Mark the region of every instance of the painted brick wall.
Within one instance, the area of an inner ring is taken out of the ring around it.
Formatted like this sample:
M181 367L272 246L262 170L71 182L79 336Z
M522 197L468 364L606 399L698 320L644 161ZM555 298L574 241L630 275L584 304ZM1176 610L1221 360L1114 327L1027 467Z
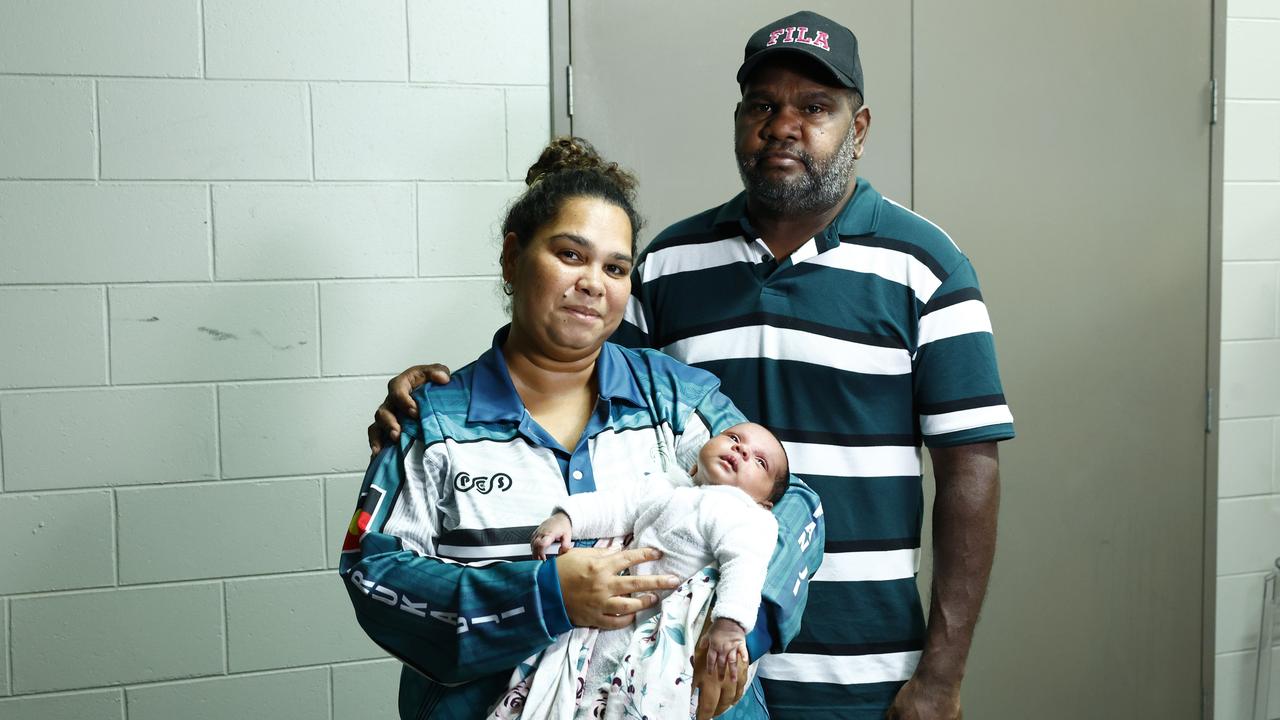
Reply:
M1276 0L1232 0L1228 3L1226 86L1222 300L1221 395L1215 717L1224 720L1251 719L1263 578L1280 550L1280 3ZM1280 718L1280 643L1273 652L1269 718Z
M0 2L0 647L0 718L272 718L306 720L393 717L398 668L358 630L333 567L365 463L364 428L391 372L422 358L460 364L480 353L503 318L496 290L497 217L549 134L548 8L541 0L196 0L63 0L56 3Z

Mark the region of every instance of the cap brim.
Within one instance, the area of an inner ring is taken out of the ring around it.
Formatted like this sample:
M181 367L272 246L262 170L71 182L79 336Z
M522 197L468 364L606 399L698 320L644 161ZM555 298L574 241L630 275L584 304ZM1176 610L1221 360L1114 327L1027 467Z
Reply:
M822 57L803 49L788 47L775 47L759 51L743 62L737 72L736 79L739 85L744 86L750 74L761 62L777 56L781 53L786 53L810 59L824 68L837 85L844 87L861 91L853 80L844 74Z

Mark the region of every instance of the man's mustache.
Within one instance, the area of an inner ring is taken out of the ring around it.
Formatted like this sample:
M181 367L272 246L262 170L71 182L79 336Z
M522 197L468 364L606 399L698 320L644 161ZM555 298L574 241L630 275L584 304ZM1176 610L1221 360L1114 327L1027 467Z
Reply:
M814 158L808 153L790 144L770 142L750 156L748 166L753 169L759 165L767 155L780 153L791 156L799 160L808 172L812 173L814 169Z

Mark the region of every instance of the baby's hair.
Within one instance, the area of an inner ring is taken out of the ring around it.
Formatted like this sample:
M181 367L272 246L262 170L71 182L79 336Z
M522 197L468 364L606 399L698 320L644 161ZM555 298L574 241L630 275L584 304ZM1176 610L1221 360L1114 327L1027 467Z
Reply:
M790 485L789 458L784 447L780 441L778 443L782 453L783 462L776 470L774 478L774 483L771 494L769 498L769 502L776 504L782 497Z
M521 249L529 242L537 230L556 217L565 201L577 197L598 198L623 209L631 224L631 254L635 255L635 247L642 221L635 207L636 180L631 174L601 157L591 144L582 138L565 136L554 139L544 148L539 158L528 170L525 180L528 188L510 205L503 223L502 234L515 233Z

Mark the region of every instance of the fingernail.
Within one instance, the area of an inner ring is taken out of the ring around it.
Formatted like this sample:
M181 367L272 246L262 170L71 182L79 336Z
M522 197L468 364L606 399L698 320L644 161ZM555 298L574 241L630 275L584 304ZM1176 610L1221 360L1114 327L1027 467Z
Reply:
M680 578L673 576L667 576L666 580L668 585L672 587L677 587L680 583Z

